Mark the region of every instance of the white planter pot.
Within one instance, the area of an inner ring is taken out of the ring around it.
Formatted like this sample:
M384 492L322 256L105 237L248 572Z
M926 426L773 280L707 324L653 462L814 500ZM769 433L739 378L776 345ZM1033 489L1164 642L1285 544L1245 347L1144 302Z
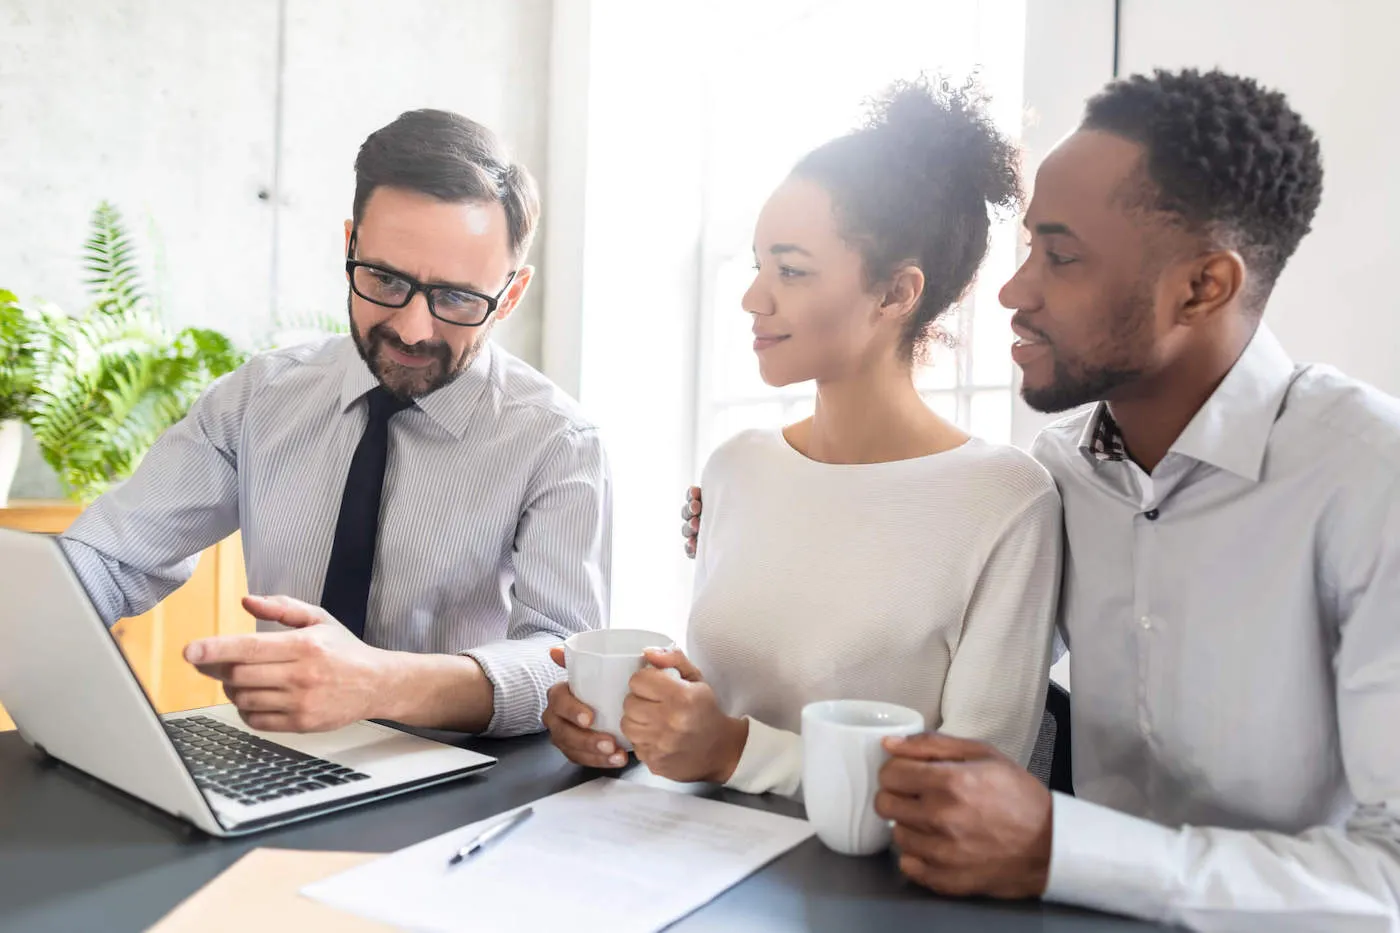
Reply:
M17 420L0 422L0 508L8 504L8 496L18 469L23 435L21 422Z

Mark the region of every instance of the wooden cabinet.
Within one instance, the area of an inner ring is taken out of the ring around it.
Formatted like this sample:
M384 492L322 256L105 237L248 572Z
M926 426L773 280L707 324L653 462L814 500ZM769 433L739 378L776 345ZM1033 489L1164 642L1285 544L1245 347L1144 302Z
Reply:
M205 551L192 578L147 614L120 621L114 628L118 643L159 713L181 710L225 702L219 684L203 676L182 659L182 650L189 642L205 636L254 631L255 622L242 608L240 600L247 592L240 537L236 533ZM0 527L57 534L65 530L82 510L73 503L12 500L8 508L0 508ZM13 729L13 724L0 707L0 730Z

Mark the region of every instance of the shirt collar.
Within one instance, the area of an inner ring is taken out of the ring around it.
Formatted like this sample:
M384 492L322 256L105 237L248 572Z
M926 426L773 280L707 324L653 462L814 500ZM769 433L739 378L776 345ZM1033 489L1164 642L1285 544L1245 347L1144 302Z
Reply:
M1171 447L1170 451L1226 470L1252 482L1259 480L1268 440L1294 371L1294 363L1269 329L1261 324L1238 360ZM1090 462L1123 460L1126 454L1121 435L1105 403L1098 403L1080 435L1079 449Z
M1271 331L1261 324L1243 354L1172 446L1172 451L1230 472L1252 482L1258 482L1268 441L1295 368L1293 362Z
M343 414L366 393L379 384L377 379L369 369L360 355L352 337L344 338L341 350L341 355L343 374L340 396L341 410Z
M495 355L493 344L488 340L470 366L448 385L415 400L415 407L423 412L433 421L459 440L464 436L478 402L491 382ZM342 353L344 370L340 394L341 412L345 412L379 383L358 352L351 337L346 340Z

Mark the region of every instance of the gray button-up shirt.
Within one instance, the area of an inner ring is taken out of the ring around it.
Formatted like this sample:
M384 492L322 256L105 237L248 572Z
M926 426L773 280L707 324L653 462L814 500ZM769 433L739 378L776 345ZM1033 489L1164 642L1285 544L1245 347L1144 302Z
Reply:
M365 642L391 650L466 654L477 660L494 686L495 712L487 731L498 736L538 731L548 689L560 674L547 649L572 633L607 623L611 545L611 487L599 433L553 383L500 348L488 344L466 373L393 418ZM347 337L261 355L210 387L184 418L153 446L132 478L92 503L62 540L66 555L107 623L144 612L190 577L200 551L241 528L250 591L319 602L350 459L367 422L364 394L378 383Z
M1400 403L1327 367L1296 367L1267 329L1261 328L1232 370L1150 476L1105 444L1104 405L1059 422L1038 437L1034 451L1055 477L1063 499L1066 539L1061 626L1071 652L1074 776L1077 799L1056 796L1049 897L1214 930L1400 930Z

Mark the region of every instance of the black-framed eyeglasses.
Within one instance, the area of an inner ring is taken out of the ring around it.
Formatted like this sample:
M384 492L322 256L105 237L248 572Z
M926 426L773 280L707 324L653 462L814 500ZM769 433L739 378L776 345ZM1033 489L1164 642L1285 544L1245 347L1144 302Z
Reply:
M352 258L356 247L357 231L353 231L348 245L346 269L353 292L370 303L389 308L403 308L420 292L424 294L430 314L436 319L452 325L470 327L482 326L498 308L501 298L509 288L519 270L512 271L502 289L493 296L455 285L438 283L422 283L396 270Z

